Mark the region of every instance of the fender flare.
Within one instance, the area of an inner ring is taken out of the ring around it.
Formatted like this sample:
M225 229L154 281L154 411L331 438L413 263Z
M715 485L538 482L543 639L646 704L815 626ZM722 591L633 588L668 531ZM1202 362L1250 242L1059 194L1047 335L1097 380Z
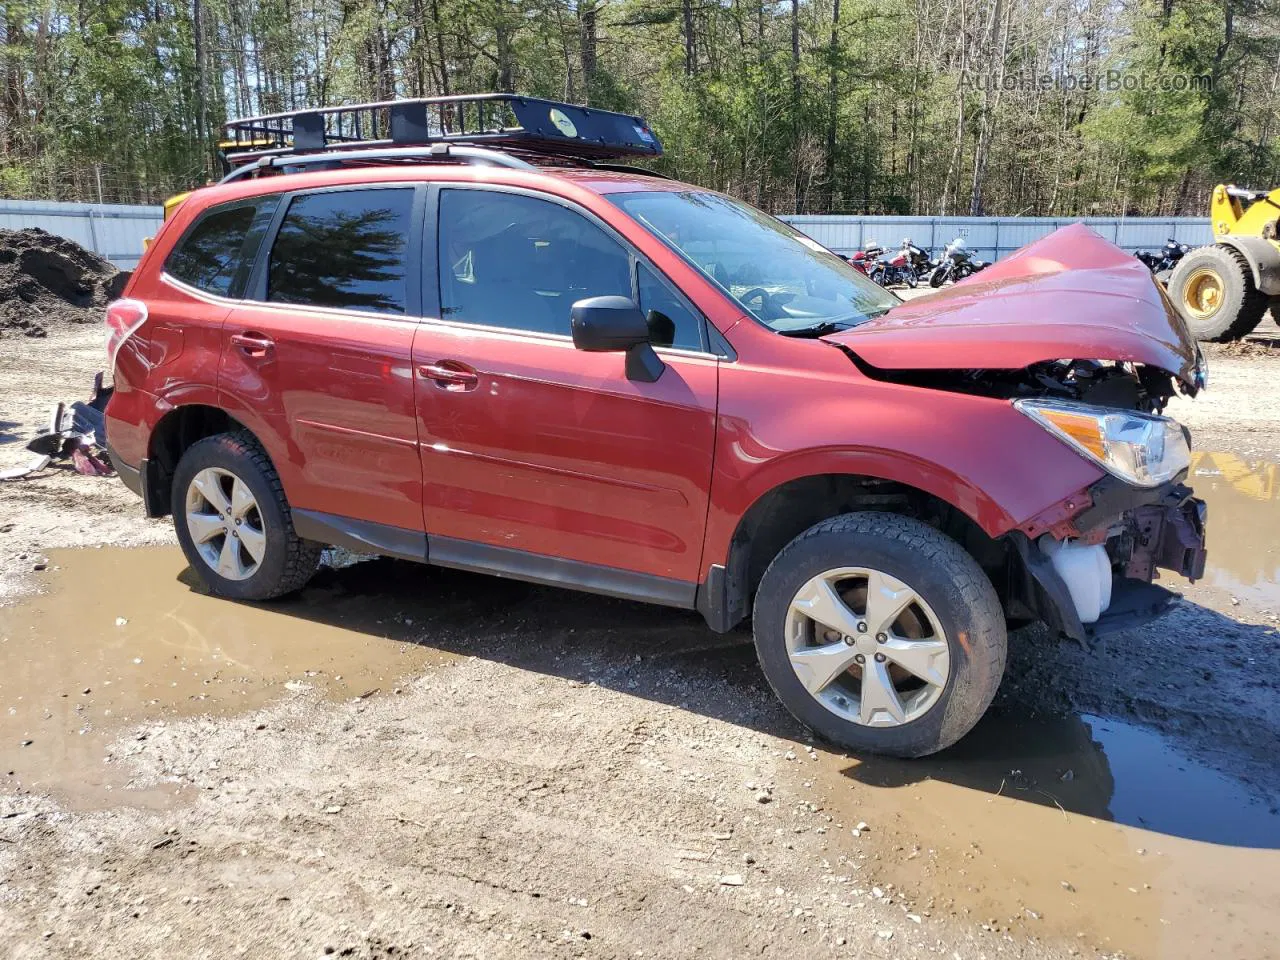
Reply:
M1244 257L1250 268L1256 289L1262 293L1271 296L1280 295L1280 251L1275 242L1262 237L1227 235L1218 240L1219 245L1231 248Z

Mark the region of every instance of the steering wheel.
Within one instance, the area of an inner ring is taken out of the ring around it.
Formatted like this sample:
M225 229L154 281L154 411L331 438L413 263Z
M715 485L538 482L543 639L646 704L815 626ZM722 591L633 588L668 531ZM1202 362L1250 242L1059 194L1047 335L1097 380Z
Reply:
M760 312L770 319L775 319L778 313L773 296L766 290L760 287L754 287L739 298L745 304L754 299L758 299L760 303Z

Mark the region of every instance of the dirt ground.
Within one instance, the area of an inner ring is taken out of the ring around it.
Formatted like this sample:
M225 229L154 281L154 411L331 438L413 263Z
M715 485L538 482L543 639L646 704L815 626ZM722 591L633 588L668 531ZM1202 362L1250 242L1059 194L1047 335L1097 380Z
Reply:
M299 598L275 605L236 604L203 595L164 523L147 521L120 482L54 471L0 487L0 670L0 940L12 957L717 957L823 955L861 957L1275 957L1280 874L1280 644L1277 639L1280 520L1280 356L1263 336L1251 345L1210 351L1211 390L1171 411L1191 426L1198 451L1192 481L1210 505L1210 572L1165 619L1088 651L1027 630L1012 638L1010 671L989 717L956 748L917 763L852 758L811 742L768 693L746 632L716 637L690 614L402 563L336 556ZM0 340L0 468L22 462L21 443L45 420L50 402L82 396L102 358L98 331L59 327L43 340Z

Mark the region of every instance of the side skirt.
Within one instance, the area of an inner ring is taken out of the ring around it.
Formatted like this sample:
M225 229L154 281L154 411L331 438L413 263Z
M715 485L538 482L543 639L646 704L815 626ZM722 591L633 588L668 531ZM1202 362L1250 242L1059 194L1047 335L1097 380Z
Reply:
M646 574L456 539L429 535L429 564L484 573L542 584L570 588L603 595L687 609L695 608L697 584Z
M425 533L392 526L314 511L294 508L292 514L294 529L299 537L321 543L342 547L356 552L382 555L419 562L427 562L427 538Z
M304 539L343 547L356 552L381 555L620 598L686 609L696 609L699 584L614 568L456 539L315 511L295 509L291 512L296 534Z

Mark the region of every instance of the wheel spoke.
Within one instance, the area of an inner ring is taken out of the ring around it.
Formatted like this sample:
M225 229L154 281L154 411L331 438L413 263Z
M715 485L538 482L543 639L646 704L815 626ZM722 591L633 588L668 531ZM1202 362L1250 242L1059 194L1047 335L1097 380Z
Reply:
M188 528L195 543L204 544L217 535L225 532L222 518L214 514L208 513L187 513Z
M854 636L857 632L858 617L848 608L829 581L818 576L805 585L792 602L791 607L819 624L846 636Z
M247 512L256 506L256 501L247 484L235 477L232 486L230 509L234 518L243 519Z
M228 535L224 540L218 559L217 570L219 574L229 579L237 580L242 578L244 574L244 569L240 556L240 540Z
M239 535L240 541L255 564L261 563L266 549L265 533L245 524L237 528Z
M879 648L888 659L918 678L934 686L942 686L946 681L949 656L949 651L946 642L941 640L909 640L893 637Z
M828 687L836 677L845 672L852 665L857 650L841 641L817 647L811 647L791 652L790 659L794 671L809 692L816 695Z
M193 480L192 484L204 499L219 513L225 515L230 508L230 503L222 489L220 476L211 469L207 469L198 473Z
M893 624L907 607L917 598L912 589L894 578L879 571L871 571L867 578L866 620L869 631L873 633L890 633Z
M886 720L896 723L906 722L905 712L885 663L868 658L863 667L860 702L860 722L866 725L883 725Z

